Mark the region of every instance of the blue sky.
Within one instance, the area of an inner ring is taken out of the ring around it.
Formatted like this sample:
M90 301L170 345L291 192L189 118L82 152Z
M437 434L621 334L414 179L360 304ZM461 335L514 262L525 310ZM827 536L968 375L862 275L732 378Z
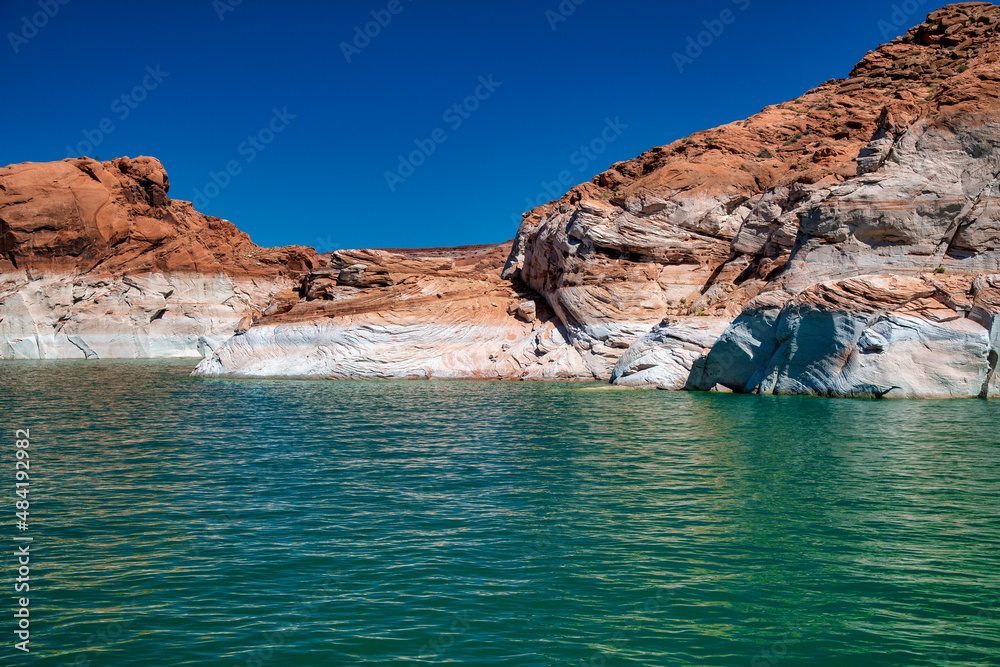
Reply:
M0 163L58 160L79 152L104 159L145 154L160 157L169 172L172 198L196 200L201 211L231 220L264 246L300 243L325 251L340 247L414 247L489 243L513 238L521 212L628 158L693 132L749 116L767 105L791 99L827 79L845 76L869 49L919 23L942 3L915 0L818 3L727 0L687 3L594 0L508 0L502 3L417 0L304 1L178 0L167 3L67 0L0 0L0 57L7 93L0 109Z

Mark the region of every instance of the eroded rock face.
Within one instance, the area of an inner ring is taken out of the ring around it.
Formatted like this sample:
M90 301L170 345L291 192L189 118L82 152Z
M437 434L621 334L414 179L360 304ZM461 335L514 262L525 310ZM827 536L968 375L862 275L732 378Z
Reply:
M205 356L232 336L238 322L249 313L266 305L271 287L254 281L240 280L224 275L212 276L178 273L174 274L142 274L95 279L87 275L61 274L42 276L29 280L22 274L6 274L0 278L0 359L37 359L192 358Z
M473 309L455 309L429 322L422 317L403 318L400 313L372 314L368 317L350 316L324 322L256 326L244 334L235 337L199 365L195 374L201 377L323 379L394 379L567 380L594 379L579 353L568 344L561 328L551 320L535 328Z
M800 245L794 255L787 286L803 287L821 280L861 273L920 273L942 268L951 273L1000 272L1000 228L997 224L1000 164L1000 116L956 113L952 112L916 122L895 144L888 160L876 171L834 188L826 199L802 215Z
M201 357L226 341L246 316L264 309L275 293L296 285L299 275L319 262L314 250L303 248L261 249L229 222L197 213L189 203L169 199L169 177L155 158L143 157L100 163L85 157L53 163L28 163L0 168L0 359Z
M237 336L198 366L195 374L206 377L260 377L358 379L595 379L590 351L571 346L564 326L534 293L500 278L500 270L510 250L510 243L491 246L420 250L362 250L334 252L328 267L307 274L296 295L285 295L249 331Z
M980 278L974 290L971 279L876 275L817 284L783 305L762 298L754 303L722 336L705 362L691 375L691 388L707 391L719 384L734 391L843 397L912 398L969 398L990 396L996 362L996 336L991 330L998 293L993 278ZM981 304L973 315L974 304Z
M700 309L735 314L750 301L747 289L761 289L789 259L797 242L806 246L795 258L813 263L811 282L881 270L918 272L937 269L987 272L996 270L996 162L1000 48L997 44L1000 9L988 3L960 3L936 12L905 36L868 54L846 80L830 81L792 101L767 108L751 118L693 135L614 166L556 201L526 214L504 275L518 277L570 313L582 326L609 313L622 319L657 320L656 315L694 314ZM576 293L592 291L605 298L582 299ZM611 294L600 292L609 281L617 284ZM650 296L644 301L630 297L639 291ZM810 278L804 277L798 289L807 288Z
M717 318L692 318L681 322L666 320L650 332L633 343L616 364L611 375L611 383L620 386L680 390L686 388L693 365L705 357L729 324L729 320Z
M616 383L661 377L673 386L685 365L692 370L688 388L850 396L929 397L981 395L995 345L959 305L942 322L903 310L889 316L876 285L899 276L956 276L967 283L938 293L961 304L977 275L986 285L1000 269L1000 199L1000 48L997 44L1000 9L988 3L962 3L939 10L905 36L868 54L846 80L830 81L794 101L766 109L748 120L703 132L619 164L555 202L526 214L505 275L518 277L547 297L576 342L616 336L627 341L634 330L665 316L717 315L734 321L706 358L692 358L694 348L654 328L635 342L614 373ZM867 291L820 306L807 300L810 294L832 299L831 282L865 275ZM854 306L870 304L863 314Z
M268 285L235 293L273 296L268 304L244 306L231 338L197 368L200 375L238 377L601 379L629 386L863 397L964 397L997 395L997 286L1000 258L1000 8L986 3L959 3L937 11L901 38L868 53L846 79L830 81L792 101L766 108L754 117L693 135L616 165L559 199L526 214L514 244L453 249L340 251L320 258L296 248L253 257L223 220L195 223L230 240L201 243L173 233L198 215L166 197L168 183L154 161L59 163L60 191L72 190L72 200L44 192L52 201L40 209L26 193L45 179L26 179L12 200L9 187L1 187L2 254L13 268L30 273L25 262L93 271L121 265L165 274L184 266L203 276L217 262L226 274ZM157 316L155 296L128 317Z

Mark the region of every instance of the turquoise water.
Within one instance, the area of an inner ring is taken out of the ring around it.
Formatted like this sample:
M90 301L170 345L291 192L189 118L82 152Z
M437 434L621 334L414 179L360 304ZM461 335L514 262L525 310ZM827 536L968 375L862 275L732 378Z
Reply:
M598 384L240 382L190 379L190 362L0 363L0 409L5 423L0 491L9 498L3 550L14 553L14 428L31 428L31 656L14 651L13 618L0 622L0 662L21 665L130 665L287 666L456 664L477 666L694 665L999 665L1000 657L1000 451L996 402L879 402L606 390ZM4 558L5 608L14 609L14 558Z

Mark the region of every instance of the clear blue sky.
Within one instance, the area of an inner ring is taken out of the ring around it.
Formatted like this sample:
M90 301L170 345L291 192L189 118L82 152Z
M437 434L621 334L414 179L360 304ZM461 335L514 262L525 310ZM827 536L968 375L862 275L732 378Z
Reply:
M582 183L614 163L696 131L746 117L771 104L791 99L827 79L844 76L869 49L917 24L943 3L913 0L818 3L747 0L712 0L696 3L565 0L550 0L487 2L414 0L304 1L176 0L169 2L57 0L0 0L0 57L6 93L0 109L0 163L59 160L78 150L103 159L144 154L160 157L170 174L172 198L192 199L202 192L201 211L232 220L263 246L298 243L320 247L409 247L488 243L512 238L528 200L548 200L543 184L561 192L560 175ZM680 69L674 57L700 37L706 47ZM418 140L430 156L417 155L412 173L398 158L419 151Z

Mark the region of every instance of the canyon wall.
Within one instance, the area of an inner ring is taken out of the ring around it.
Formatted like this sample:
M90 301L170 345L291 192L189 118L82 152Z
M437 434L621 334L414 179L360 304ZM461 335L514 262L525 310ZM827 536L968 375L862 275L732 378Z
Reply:
M0 359L79 359L203 357L229 339L242 322L263 311L278 292L297 287L299 276L319 262L316 252L306 248L261 249L229 222L197 213L189 203L169 199L169 180L163 166L151 157L100 162L84 158L52 163L27 163L0 168Z
M14 165L0 170L0 358L204 357L196 376L244 378L598 380L622 386L853 397L929 398L997 396L1000 249L1000 7L974 2L946 6L901 37L866 54L847 78L827 81L796 99L768 107L750 118L700 132L616 165L558 199L525 214L516 238L505 244L459 248L342 250L322 256L307 248L260 249L232 225L169 198L166 172L154 158Z
M476 284L443 273L433 281L392 253L378 257L341 252L327 272L307 275L296 302L234 339L198 368L197 374L238 377L293 374L298 377L553 377L607 380L625 386L883 397L969 397L995 394L996 337L994 324L1000 219L997 209L1000 72L1000 9L988 3L959 3L940 10L902 37L867 54L846 79L830 80L794 100L769 107L748 119L698 133L614 166L559 199L526 214L502 272L482 266ZM552 333L523 345L526 322L516 316L522 298L534 314L533 329ZM352 302L380 298L380 304L354 315ZM389 278L356 281L354 275Z

